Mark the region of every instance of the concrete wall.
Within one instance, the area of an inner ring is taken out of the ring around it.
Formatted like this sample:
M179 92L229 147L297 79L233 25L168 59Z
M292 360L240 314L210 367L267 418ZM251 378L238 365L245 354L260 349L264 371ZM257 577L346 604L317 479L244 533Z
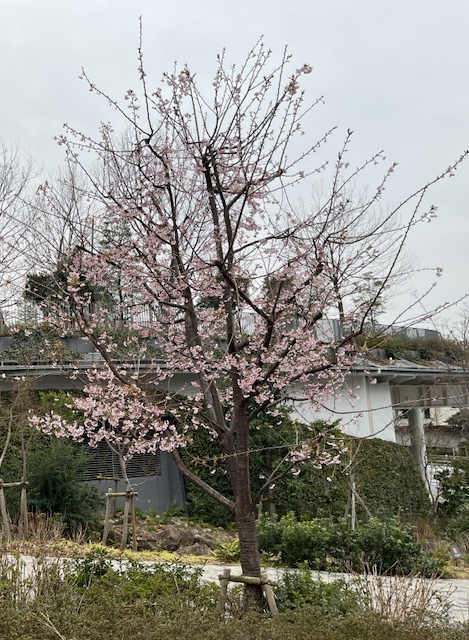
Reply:
M388 382L371 383L373 379L364 374L352 374L347 377L347 385L338 389L333 397L326 401L326 407L321 411L315 411L308 403L300 403L294 406L293 415L303 422L313 421L318 419L333 420L340 419L342 428L345 433L358 437L378 437L385 440L395 441L394 418L391 402L391 390ZM350 401L350 393L357 394L358 398L352 405Z
M149 477L143 476L129 478L138 494L135 501L136 507L145 510L151 509L158 513L163 513L171 507L185 507L185 491L183 479L175 464L168 453L164 452L160 452L161 462L161 474ZM101 481L100 486L102 495L109 489L114 490L114 481ZM125 486L123 481L118 481L118 492L125 492ZM125 498L117 498L117 508L123 508L124 504ZM97 486L97 481L87 481L91 484Z

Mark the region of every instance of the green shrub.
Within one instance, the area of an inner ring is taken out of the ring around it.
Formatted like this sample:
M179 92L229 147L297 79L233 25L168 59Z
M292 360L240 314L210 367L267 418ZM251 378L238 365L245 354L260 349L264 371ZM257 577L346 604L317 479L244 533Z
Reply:
M368 603L363 598L354 588L352 584L341 579L326 583L315 577L305 562L298 570L285 572L278 584L274 589L276 601L279 611L291 610L308 605L314 605L321 608L325 615L342 616L348 613L364 610Z
M310 568L318 570L350 570L361 571L367 568L375 568L380 572L386 572L408 574L416 571L431 576L442 570L442 562L436 559L417 541L415 528L410 525L401 526L396 520L382 521L373 519L352 531L348 520L320 519L299 522L293 514L288 514L276 522L261 520L258 525L259 547L262 552L277 555L287 566L295 566L306 562Z
M443 569L443 562L435 558L417 539L416 528L409 524L402 525L396 520L383 521L373 518L365 524L359 527L353 533L353 552L351 560L352 568L358 569L362 566L376 567L380 572L393 572L406 575L416 572L429 576L440 573Z
M354 472L356 483L356 489L372 514L376 517L387 519L404 514L408 516L429 515L431 505L426 488L414 462L409 448L392 442L375 438L362 440L356 439L351 441L350 446L354 455ZM358 512L363 514L361 506L357 505Z
M59 441L54 441L49 445L37 449L30 455L28 478L28 501L37 511L51 515L60 514L64 522L69 529L79 525L83 527L94 526L99 519L102 502L95 487L81 483L79 479L88 462L89 456L88 452L83 448L70 443Z
M12 361L28 366L37 362L75 362L78 358L79 354L68 349L62 342L55 331L45 332L37 329L26 331L22 329L14 335L14 342L7 351L7 358Z
M398 516L428 516L431 506L426 488L412 458L409 448L396 443L379 439L360 439L346 437L346 443L353 459L353 469L357 491L373 516L386 520ZM338 466L315 469L311 463L303 464L299 476L287 478L276 486L274 497L277 515L281 516L292 510L298 518L309 519L334 517L339 518L343 516L346 510L349 498L349 479L345 467L351 462L348 457ZM357 502L356 510L359 521L365 521L368 517L362 506Z
M121 592L124 601L131 603L139 600L154 607L158 601L177 596L180 600L192 604L200 609L215 604L218 593L218 588L210 584L201 583L202 568L193 568L180 564L158 564L143 566L132 562L126 569L125 573L120 575L116 583L122 587Z
M199 607L214 606L219 591L215 586L201 582L202 568L193 568L178 563L172 564L158 563L143 565L136 562L117 564L108 558L105 551L97 550L89 554L84 558L73 561L68 567L68 580L84 598L96 598L102 590L112 591L120 600L123 606L137 603L145 607L156 607L166 600L176 596L185 602L191 602Z
M98 548L91 551L85 557L76 559L68 563L66 572L67 580L71 582L78 590L82 591L90 586L91 583L114 571L112 560L110 559L106 550Z
M233 520L232 514L227 509L216 502L202 490L188 482L185 487L187 508L189 516L193 522L207 523L215 527L224 527L229 525ZM213 478L209 476L203 479L210 482ZM218 483L210 483L219 490ZM227 495L231 496L231 490L228 490Z
M445 522L445 533L447 540L455 542L466 550L466 554L469 550L469 503L461 506L456 513Z
M460 545L467 551L469 550L469 459L460 457L455 459L448 467L435 475L440 485L441 499L438 505L438 510L437 514L440 527L445 531L447 539Z
M340 566L341 562L335 555L345 556L346 551L343 547L345 538L337 529L341 527L337 522L330 519L318 519L298 522L294 514L288 514L279 520L278 525L277 544L273 551L274 554L278 554L283 562L289 566L294 566L306 561L310 567L318 569L326 569L329 561L336 566ZM261 551L267 551L268 547L264 543L261 524L259 530L259 543ZM273 531L275 524L269 531L271 536Z
M460 510L465 508L469 502L469 459L465 458L457 458L445 469L436 474L436 478L439 481L442 500L439 505L438 510L440 517L449 519L459 514Z
M215 607L217 588L200 584L196 577L188 576L185 567L157 566L152 574L151 568L131 568L129 574L121 574L100 554L95 554L87 560L88 569L97 564L100 574L86 580L89 586L78 586L77 569L73 564L62 572L46 563L32 574L24 598L18 590L24 582L5 579L5 592L0 593L0 638L7 640L51 640L55 638L90 640L108 640L112 638L130 638L134 640L191 640L198 638L212 640L351 640L467 640L469 627L464 625L445 626L438 622L416 626L414 620L390 623L364 608L349 588L341 582L321 586L304 571L298 577L292 576L277 589L277 600L282 610L275 618L251 612L239 618L233 617L221 618Z

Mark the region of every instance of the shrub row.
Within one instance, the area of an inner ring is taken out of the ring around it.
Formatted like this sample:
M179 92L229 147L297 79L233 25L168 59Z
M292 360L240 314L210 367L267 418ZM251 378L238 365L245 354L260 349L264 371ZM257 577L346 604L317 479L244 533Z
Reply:
M347 519L338 519L324 518L305 521L298 521L294 514L290 513L276 521L262 519L258 525L259 547L262 552L275 555L287 566L296 566L305 562L314 570L347 570L362 571L367 568L383 572L407 575L415 572L428 576L438 574L443 568L440 560L433 557L417 539L415 527L408 525L401 526L396 520L381 521L373 518L353 531Z

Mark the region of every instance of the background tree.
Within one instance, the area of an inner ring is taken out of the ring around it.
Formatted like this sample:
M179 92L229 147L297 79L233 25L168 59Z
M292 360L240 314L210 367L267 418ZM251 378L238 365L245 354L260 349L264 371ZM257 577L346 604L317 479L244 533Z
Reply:
M60 517L70 533L78 526L84 529L93 525L99 517L102 502L95 488L81 482L83 472L90 458L90 454L86 449L71 442L65 442L41 434L30 426L28 416L34 413L39 415L46 413L52 408L69 420L77 419L77 414L66 406L70 401L66 393L57 391L38 392L31 389L29 384L21 381L14 391L2 392L0 407L0 433L1 439L0 474L4 482L18 484L4 489L8 513L14 523L18 522L18 534L20 538L28 536L28 514L39 511L41 516Z
M69 164L52 174L37 187L36 192L28 201L29 223L26 230L29 242L25 257L30 271L37 272L39 264L43 271L53 272L68 260L74 249L86 237L89 246L95 247L95 225L99 224L99 212L95 208L94 202L89 200L86 181L73 165Z
M31 181L36 175L32 159L20 153L19 147L0 140L0 332L5 333L7 318L7 310L12 311L12 299L20 286L27 267L25 256L28 252L28 230L31 225L31 218L27 203L29 199L29 189Z
M469 381L469 308L465 304L460 311L459 320L454 324L445 328L443 333L446 337L445 342L445 353L446 357L465 373L466 384L461 387L457 396L452 398L453 406L459 410L459 415L452 416L448 422L451 426L459 428L467 440L469 433L469 389L468 385Z
M75 533L80 530L88 531L100 521L103 502L95 487L82 482L82 477L90 458L89 452L84 448L72 443L51 438L44 441L31 452L28 478L29 486L28 499L31 510L49 517L60 517L68 533Z
M383 297L384 292L382 286L383 284L381 280L374 277L373 273L363 273L361 283L356 288L354 301L358 308L363 307L370 309L368 315L367 319L372 335L375 336L377 331L377 324L378 316L384 312L386 308L386 303Z
M11 529L10 515L18 524L18 534L20 538L28 538L28 508L27 487L30 449L34 442L40 439L38 432L29 425L29 414L37 408L29 383L23 379L16 382L16 386L12 391L2 392L0 400L0 435L1 439L0 462L0 471L2 482L6 482L10 485L4 493L3 483L0 492L1 514L4 534L10 539Z
M86 178L88 197L113 226L129 229L128 237L108 237L106 251L98 250L86 232L75 250L68 270L66 297L74 322L99 351L105 364L89 384L87 405L82 404L88 430L113 442L135 439L134 450L153 450L157 447L170 451L181 473L232 513L238 527L243 574L259 578L260 570L255 521L258 502L275 480L311 457L318 465L335 463L341 448L327 433L311 431L293 446L255 496L252 490L250 469L251 439L256 419L268 413L275 416L280 405L305 401L318 410L341 385L352 361L351 344L369 317L380 293L392 280L409 232L417 223L434 215L434 207L423 205L427 187L453 172L460 161L386 213L383 223L376 223L375 206L395 165L385 172L375 191L357 209L348 198L350 182L383 157L380 153L357 169L350 169L340 152L326 208L305 210L291 204L298 184L322 168L313 164L313 155L330 134L304 135L303 126L314 105L307 105L300 85L312 69L307 63L294 71L286 51L277 65L261 43L253 49L239 69L226 63L225 54L219 55L211 97L202 92L188 66L164 75L161 85L149 87L140 48L139 63L141 94L128 90L124 106L108 97L83 75L91 90L109 101L127 127L125 135L117 135L110 123L103 123L97 139L69 128L57 140L64 146L70 163ZM119 286L134 303L132 330L160 347L163 358L153 362L147 375L138 375L132 359L141 360L144 347L134 336L128 340L128 364L117 362L112 356L114 344L105 327L105 313L90 313L91 289L110 281L117 267L122 275ZM200 428L207 428L217 442L231 488L231 497L222 494L190 469L177 450ZM370 302L357 308L351 304L362 274L370 271L370 260L361 261L361 249L366 241L368 255L382 256L378 279L383 283ZM345 332L340 336L327 335L321 320L338 308ZM356 249L345 266L330 259L330 248L349 244ZM46 428L80 439L84 434L51 415ZM335 283L339 277L348 294L339 297ZM139 424L132 416L133 406L145 417ZM98 166L90 169L88 151L95 156ZM261 590L250 586L247 593L257 599ZM266 292L265 282L275 282L277 286ZM384 227L386 231L386 251L382 253Z
M260 415L252 422L250 459L251 487L254 496L259 495L259 514L266 513L273 518L291 511L301 516L321 513L322 505L331 503L331 495L337 493L337 485L332 486L326 479L328 475L334 476L342 474L343 467L336 465L328 470L315 468L313 460L301 466L301 474L292 475L285 464L285 459L299 442L303 443L315 431L322 434L328 433L331 438L336 438L341 434L338 425L319 421L308 425L299 423L290 416L287 407L281 407L275 416L268 413ZM184 463L224 495L234 498L227 473L224 457L220 453L219 444L208 429L199 429L191 435L190 440L181 452ZM232 520L232 515L214 501L203 491L190 483L186 484L186 495L189 513L217 526L224 525ZM338 512L343 515L345 502L338 507ZM275 483L267 482L273 473L276 477ZM278 468L286 471L284 477L279 477ZM332 515L326 507L326 515ZM339 479L338 485L344 485Z

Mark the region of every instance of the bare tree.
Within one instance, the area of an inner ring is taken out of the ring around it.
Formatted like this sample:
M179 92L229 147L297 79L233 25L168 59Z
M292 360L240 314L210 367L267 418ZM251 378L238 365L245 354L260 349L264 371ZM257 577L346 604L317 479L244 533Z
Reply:
M30 224L27 231L29 243L26 258L29 269L35 271L40 270L53 269L65 259L69 258L74 248L86 238L90 246L94 246L94 227L99 219L98 214L88 196L88 185L83 176L79 174L75 167L69 165L50 176L37 187L35 195L29 203L30 215Z
M21 287L26 266L25 261L27 242L27 232L31 224L30 213L27 204L29 197L29 190L31 182L37 174L34 168L34 164L31 158L20 153L19 147L0 140L0 309L0 331L5 331L5 311L12 299L16 299L17 290Z

